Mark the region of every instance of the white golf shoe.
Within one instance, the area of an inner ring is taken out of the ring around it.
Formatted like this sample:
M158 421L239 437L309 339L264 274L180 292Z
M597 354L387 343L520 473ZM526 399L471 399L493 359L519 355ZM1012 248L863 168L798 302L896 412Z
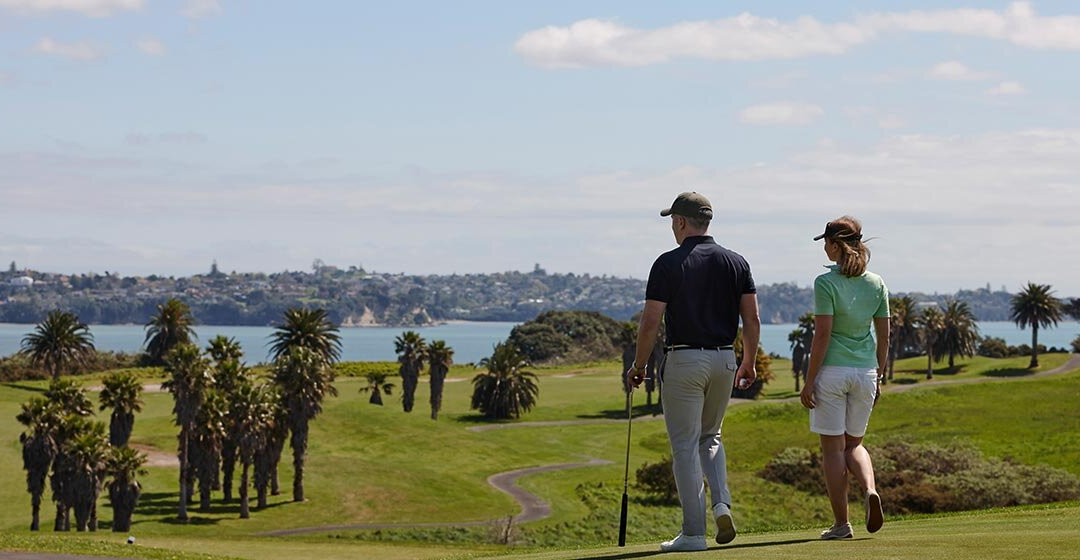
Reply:
M729 506L723 503L719 503L712 508L717 528L716 542L721 545L729 543L736 537L736 530L731 512Z
M661 552L675 552L698 551L704 551L709 549L704 535L698 536L686 536L681 533L673 539L669 541L662 542L660 546Z

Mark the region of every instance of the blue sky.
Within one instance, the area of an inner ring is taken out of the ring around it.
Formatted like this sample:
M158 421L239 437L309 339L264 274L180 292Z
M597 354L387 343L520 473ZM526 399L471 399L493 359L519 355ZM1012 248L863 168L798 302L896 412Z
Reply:
M415 273L488 272L544 265L550 271L645 276L655 255L674 244L659 211L684 189L706 193L718 211L712 230L720 242L747 255L760 282L810 282L822 261L820 247L808 241L827 220L845 213L863 218L875 252L872 265L895 290L947 291L990 284L1016 289L1025 280L1053 283L1062 295L1080 295L1080 115L1077 64L1080 53L1080 8L1067 2L833 2L588 2L262 2L221 0L0 0L0 257L41 270L187 274L204 270L213 258L226 270L306 269L315 257L336 265Z

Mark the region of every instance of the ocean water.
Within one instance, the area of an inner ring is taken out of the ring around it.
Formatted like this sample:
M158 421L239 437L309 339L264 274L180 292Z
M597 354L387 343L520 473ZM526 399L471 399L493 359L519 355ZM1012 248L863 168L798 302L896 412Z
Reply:
M427 340L443 339L455 350L455 362L460 363L477 362L491 353L493 345L505 339L516 323L508 322L463 322L415 329ZM366 327L341 329L344 361L392 361L396 359L393 340L407 328ZM241 343L250 364L266 360L268 338L273 329L269 327L199 325L195 327L199 342L205 344L207 340L219 334L235 338ZM145 334L143 327L136 325L91 325L97 348L104 350L135 352L141 349ZM1031 330L1020 331L1012 322L979 322L981 335L1000 337L1012 345L1031 344ZM795 328L794 324L763 324L761 341L766 352L773 352L786 356L791 350L786 336ZM1080 334L1080 322L1061 322L1057 328L1040 330L1039 342L1047 346L1068 347L1071 341ZM18 351L21 339L33 329L33 325L17 324L0 324L0 355L6 356Z

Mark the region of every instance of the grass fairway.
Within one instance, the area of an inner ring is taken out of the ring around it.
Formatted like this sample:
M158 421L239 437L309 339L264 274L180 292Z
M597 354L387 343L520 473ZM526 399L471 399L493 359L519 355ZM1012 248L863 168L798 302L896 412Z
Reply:
M317 556L327 558L471 558L549 548L596 547L612 541L617 523L626 423L606 421L624 412L617 363L557 368L541 372L539 406L520 421L581 420L601 423L568 426L516 427L474 433L465 428L485 424L467 408L471 385L462 371L446 387L444 409L437 422L428 418L426 384L417 392L417 411L405 415L394 397L383 407L369 405L358 378L342 377L336 382L341 395L327 402L324 414L313 423L306 475L307 503L290 502L291 469L288 451L281 467L283 495L270 498L270 508L253 512L250 520L237 519L238 505L216 502L209 513L189 510L194 519L186 525L176 524L176 468L154 467L142 481L145 491L132 529L140 545L96 552L129 555L148 547L177 551L186 560L188 553L262 560ZM1030 464L1048 464L1080 475L1080 406L1080 372L1036 379L982 374L1016 368L1015 360L977 360L961 361L954 376L985 377L985 383L936 386L921 382L917 390L884 395L871 422L869 445L895 438L942 443L959 439L988 454ZM775 453L789 446L813 447L817 439L808 432L806 412L797 403L768 401L732 407L724 425L736 519L741 530L757 533L800 528L798 533L740 538L739 544L815 537L814 527L829 523L827 499L763 480L755 475ZM13 419L20 404L42 389L43 383L0 384L0 477L8 484L0 485L0 548L32 548L78 552L87 543L122 543L124 535L80 535L28 534L29 496L24 490L18 439L20 427ZM489 528L450 529L340 530L293 537L261 537L259 532L322 525L481 521L518 513L518 504L486 484L487 476L508 470L558 463L580 463L587 457L606 459L613 464L534 475L518 482L553 505L551 518L521 527L521 548L486 544ZM144 411L136 420L133 442L174 453L176 442L169 394L148 393ZM644 505L641 492L633 489L629 533L634 541L653 545L676 532L680 513L676 507ZM662 421L635 422L631 471L647 461L657 461L668 449ZM885 533L871 541L835 544L879 558L900 557L886 548L903 529L918 539L936 534L918 528L923 519L890 524ZM985 525L1004 540L1013 529L995 515L1051 519L1076 508L998 512L982 523L977 516L948 517L948 523ZM732 550L722 553L764 556L775 549L808 555L819 542ZM773 388L790 388L791 378L778 368ZM53 509L47 497L42 512L42 527L51 527ZM104 498L98 508L105 531L112 516ZM1043 369L1059 366L1065 356L1043 356ZM550 558L578 558L582 552L568 553ZM611 551L597 549L595 557L611 557Z

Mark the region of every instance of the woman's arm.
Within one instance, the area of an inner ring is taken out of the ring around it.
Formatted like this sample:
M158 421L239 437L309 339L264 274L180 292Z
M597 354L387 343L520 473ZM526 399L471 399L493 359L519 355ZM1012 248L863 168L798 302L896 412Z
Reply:
M823 364L831 336L833 321L833 315L815 315L815 329L811 347L809 367L805 384L800 396L803 405L807 408L814 408L814 383L817 375Z

